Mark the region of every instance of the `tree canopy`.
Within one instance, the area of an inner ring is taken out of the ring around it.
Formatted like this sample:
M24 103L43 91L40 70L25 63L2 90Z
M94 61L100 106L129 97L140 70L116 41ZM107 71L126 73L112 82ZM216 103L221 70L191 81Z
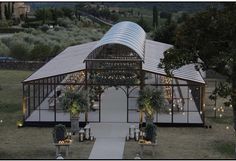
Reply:
M212 69L218 72L223 75L227 76L228 80L227 81L232 84L231 90L226 90L224 97L230 96L231 97L228 103L233 105L234 117L234 127L236 130L236 60L236 3L226 3L222 9L210 8L204 12L200 12L189 18L180 26L178 28L176 32L175 41L174 47L166 51L164 59L161 60L159 67L165 68L166 72L171 75L173 70L187 64L196 63L196 70L203 69ZM218 87L215 92L218 93L224 89L229 89L229 85L224 84ZM203 61L198 61L201 59Z

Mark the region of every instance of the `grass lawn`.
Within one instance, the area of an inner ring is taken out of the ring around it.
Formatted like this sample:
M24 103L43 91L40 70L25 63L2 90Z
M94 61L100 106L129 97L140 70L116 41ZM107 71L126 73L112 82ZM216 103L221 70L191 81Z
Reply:
M215 119L212 103L210 100L206 99L206 105L205 114L206 118L205 119L206 125L211 125L212 128L200 128L196 127L192 128L188 127L184 128L180 127L179 128L167 127L158 127L157 132L158 144L155 150L155 156L152 156L152 151L151 147L144 148L143 159L234 159L235 155L234 150L236 141L235 134L233 128L233 115L232 108L225 108L222 119L219 116L220 112L217 112L217 116ZM125 143L125 148L123 156L124 159L133 159L140 150L137 142L133 141L129 141ZM221 106L224 99L219 99L216 106ZM209 94L209 89L213 89L209 84L206 90ZM230 128L227 131L226 127ZM208 98L207 94L205 98Z
M0 70L0 116L0 120L4 120L0 125L0 137L1 141L0 146L0 159L55 159L55 148L52 143L52 128L42 128L32 127L16 128L16 121L21 118L21 101L22 87L20 82L32 73L31 71ZM158 143L155 156L153 158L151 151L145 148L144 155L144 159L234 159L234 149L235 137L233 132L232 119L232 109L226 109L223 118L214 118L213 112L208 106L206 116L206 124L212 126L212 128L188 128L158 127L157 135ZM67 159L88 159L90 153L92 149L94 142L78 142L78 136L72 136L73 142L71 146L69 156ZM133 159L139 151L139 148L137 142L133 141L126 142L123 157L125 159ZM226 130L226 126L229 126L229 130Z
M52 132L52 128L41 128L31 127L17 128L16 121L21 118L21 104L22 90L21 81L23 80L33 72L29 71L24 71L4 70L0 70L0 102L0 118L3 122L0 125L0 137L1 141L0 146L0 159L55 159L55 148L52 144L53 140L51 132ZM71 146L69 155L67 159L87 159L93 146L94 142L78 142L78 136L72 136L73 142Z

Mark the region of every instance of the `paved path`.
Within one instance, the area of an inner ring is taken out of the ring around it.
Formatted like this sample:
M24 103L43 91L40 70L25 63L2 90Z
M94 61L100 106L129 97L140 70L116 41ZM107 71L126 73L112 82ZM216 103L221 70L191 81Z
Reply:
M128 133L129 128L130 124L128 123L91 123L90 125L92 134L95 136L96 140L93 147L89 157L89 159L121 159L123 158L123 154L125 142L125 138Z

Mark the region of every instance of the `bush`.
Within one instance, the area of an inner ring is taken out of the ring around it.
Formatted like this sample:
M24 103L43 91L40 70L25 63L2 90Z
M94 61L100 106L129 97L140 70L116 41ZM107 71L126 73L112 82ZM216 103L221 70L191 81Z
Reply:
M31 60L39 60L37 61L42 60L46 60L48 56L49 58L51 54L51 50L50 46L49 46L45 44L39 43L41 44L36 44L31 52L31 57L30 55Z
M73 23L69 18L58 18L57 23L58 21L58 25L68 28L66 27L70 27Z
M8 47L3 43L2 42L1 40L0 43L0 56L5 56L9 55L10 51Z
M0 27L9 27L8 22L5 20L1 20L0 23Z
M49 30L49 26L45 24L42 26L40 26L40 29L44 32L45 32Z
M10 50L10 55L15 58L19 60L27 60L29 55L30 55L31 48L30 48L29 44L23 41L17 40L13 40L10 44L9 48Z
M146 137L145 139L154 143L156 139L156 126L153 124L147 124L145 129Z
M67 138L67 131L65 125L61 124L59 124L55 126L52 132L53 138L54 143L58 143L59 141L64 140Z
M0 33L15 33L23 31L23 29L19 28L0 28Z

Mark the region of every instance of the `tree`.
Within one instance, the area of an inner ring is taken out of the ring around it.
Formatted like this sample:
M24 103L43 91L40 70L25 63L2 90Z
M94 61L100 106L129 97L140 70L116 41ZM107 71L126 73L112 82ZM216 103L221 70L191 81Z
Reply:
M10 56L11 56L17 59L18 60L29 60L29 57L31 49L29 45L23 41L17 40L12 40L9 47L10 51Z
M51 49L50 46L46 45L48 44L38 43L40 44L36 44L31 52L31 60L45 61L49 56L50 58L51 53Z
M88 94L86 90L80 90L82 91L76 90L78 91L66 91L64 95L61 97L60 97L59 101L61 102L63 106L63 110L66 111L70 112L71 124L71 129L73 133L74 133L79 130L79 123L78 125L79 118L79 114L84 112L88 112L89 111Z
M152 36L155 41L163 42L164 43L173 44L175 40L175 37L177 25L177 24L173 22L170 24L165 24L165 25L160 27L156 30L154 32Z
M69 18L72 19L73 15L73 10L69 8L65 7L63 7L62 10L64 12L64 16Z
M161 91L157 89L151 88L153 87L146 86L144 89L140 90L138 100L139 109L145 113L146 117L146 122L148 123L152 123L153 121L155 112L156 112L161 108L164 106L164 98Z
M208 69L212 69L221 74L227 76L228 80L226 81L230 84L225 83L217 87L215 91L219 96L227 98L228 95L230 97L229 101L225 102L225 105L232 105L233 109L234 123L234 129L236 129L236 15L236 3L229 3L224 5L224 8L218 10L214 8L210 8L206 11L198 13L194 16L188 19L178 28L176 36L176 41L173 48L170 49L165 52L165 57L161 61L159 67L165 68L165 71L170 75L172 75L172 71L186 64L195 63L197 70L201 69L205 70ZM199 63L199 58L204 61ZM232 88L228 85L231 84Z
M159 14L157 10L157 8L155 5L153 8L153 26L154 30L156 30L158 26L158 25L159 21L158 23L159 19Z
M150 27L146 21L144 19L142 15L141 18L137 21L137 25L138 24L147 32L151 31L150 30Z
M52 20L52 15L53 17L51 10L52 9L42 8L44 9L39 9L35 11L35 16L37 20L42 20L42 23L45 24L46 22L46 20Z

